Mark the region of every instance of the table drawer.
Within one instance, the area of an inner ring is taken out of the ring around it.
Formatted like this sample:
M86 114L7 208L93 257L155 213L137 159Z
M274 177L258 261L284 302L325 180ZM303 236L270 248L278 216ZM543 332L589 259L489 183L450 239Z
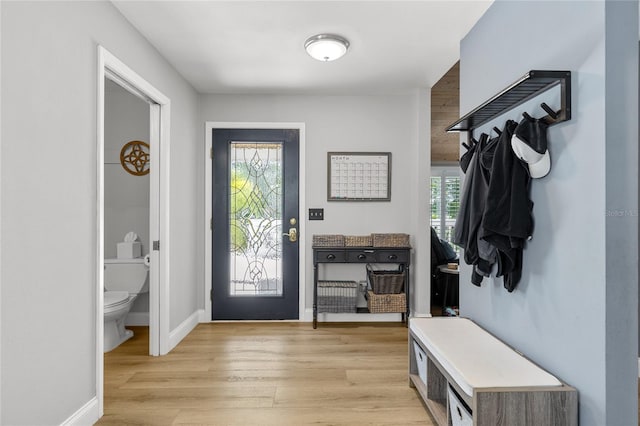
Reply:
M346 259L345 252L342 250L329 249L325 250L321 250L315 249L315 257L314 261L317 263L340 263L340 262L344 263Z
M386 249L384 250L377 250L376 254L377 259L375 260L379 262L398 263L409 263L409 250L393 250Z
M365 263L376 262L376 256L374 250L363 250L359 251L347 251L347 261L350 263L361 263L359 262Z

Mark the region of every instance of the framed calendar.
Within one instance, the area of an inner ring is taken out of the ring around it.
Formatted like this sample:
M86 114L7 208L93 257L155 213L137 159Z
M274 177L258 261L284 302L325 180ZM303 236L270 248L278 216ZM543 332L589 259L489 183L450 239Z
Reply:
M328 152L327 157L327 201L391 201L391 152Z

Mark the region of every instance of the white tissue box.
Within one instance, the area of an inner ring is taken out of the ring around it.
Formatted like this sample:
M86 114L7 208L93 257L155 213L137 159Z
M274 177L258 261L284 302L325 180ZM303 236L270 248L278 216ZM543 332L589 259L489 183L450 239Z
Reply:
M123 242L117 243L117 258L136 258L141 257L141 243L136 241L137 242Z

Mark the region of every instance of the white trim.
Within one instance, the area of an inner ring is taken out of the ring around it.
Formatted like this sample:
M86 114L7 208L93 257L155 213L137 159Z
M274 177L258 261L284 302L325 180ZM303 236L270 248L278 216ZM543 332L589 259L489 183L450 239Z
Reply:
M129 312L125 319L125 326L149 326L150 322L150 317L148 312Z
M212 163L210 157L210 151L212 147L211 135L213 129L219 128L238 129L299 129L299 210L298 214L299 232L299 320L304 320L305 316L306 276L305 270L306 260L306 199L305 158L306 154L305 133L305 123L295 122L219 122L207 121L205 125L204 148L205 170L205 208L204 221L205 245L204 250L205 254L204 293L204 319L200 322L211 322L212 312L210 295L212 286L211 255L212 234L210 227L210 221L212 217Z
M211 322L211 316L210 314L207 318L207 314L205 309L201 309L197 312L199 313L199 317L198 319L199 323L206 323Z
M197 310L186 319L175 329L170 332L169 339L169 351L176 347L200 322L199 320L202 316L203 310Z
M63 426L79 426L92 425L98 421L100 417L98 413L98 407L99 405L97 397L94 397L73 414L60 425Z
M161 242L160 251L155 251L158 255L160 270L158 271L160 275L158 284L159 288L158 318L156 323L159 328L158 339L159 355L165 355L171 350L170 345L170 258L171 247L170 238L170 137L171 105L169 100L164 104L160 104L160 113L159 117L160 123L160 149L158 153L160 160L159 192L160 198L158 203L159 233L158 238ZM156 319L150 316L150 325Z
M2 418L2 382L0 379L0 422ZM0 377L2 377L2 371L1 367L2 363L1 361L2 357L2 344L1 331L0 333ZM0 318L2 317L1 314L2 299L1 295L2 291L1 278L0 280ZM2 144L0 135L0 177L1 175L1 167L2 161L1 151ZM2 119L1 102L0 103L0 130L2 127L1 123ZM0 213L2 210L2 202L1 189L0 192ZM0 241L2 241L2 229L1 224L0 227ZM0 278L2 275L2 266L0 261ZM2 7L2 3L0 0L0 16L2 16L1 11ZM2 81L1 76L2 73L1 70L2 67L0 65L0 82ZM2 57L1 52L1 42L0 45L0 58ZM1 258L1 244L0 247L0 260ZM0 224L3 222L0 219Z
M108 78L120 84L129 91L150 103L150 123L158 130L152 130L150 135L151 157L151 198L150 211L151 225L150 240L161 240L162 251L151 251L150 287L149 338L149 351L151 355L161 355L168 352L169 340L169 304L168 295L169 289L169 210L170 188L169 183L170 99L159 91L102 46L98 46L97 101L97 122L96 155L97 179L96 272L96 397L98 404L98 417L104 414L104 364L103 345L104 323L103 317L104 263L104 106L105 99L104 79Z
M104 284L104 113L105 91L104 83L105 77L105 56L102 48L98 45L97 110L97 132L96 167L97 171L96 182L96 219L97 223L96 250L96 319L96 397L98 404L98 418L102 417L104 410L104 397L103 393L104 381Z

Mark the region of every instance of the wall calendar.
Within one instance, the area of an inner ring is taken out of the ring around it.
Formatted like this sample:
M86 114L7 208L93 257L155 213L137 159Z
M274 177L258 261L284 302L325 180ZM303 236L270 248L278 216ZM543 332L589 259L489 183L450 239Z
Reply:
M327 185L328 201L391 201L391 153L387 152L329 152L327 164Z

